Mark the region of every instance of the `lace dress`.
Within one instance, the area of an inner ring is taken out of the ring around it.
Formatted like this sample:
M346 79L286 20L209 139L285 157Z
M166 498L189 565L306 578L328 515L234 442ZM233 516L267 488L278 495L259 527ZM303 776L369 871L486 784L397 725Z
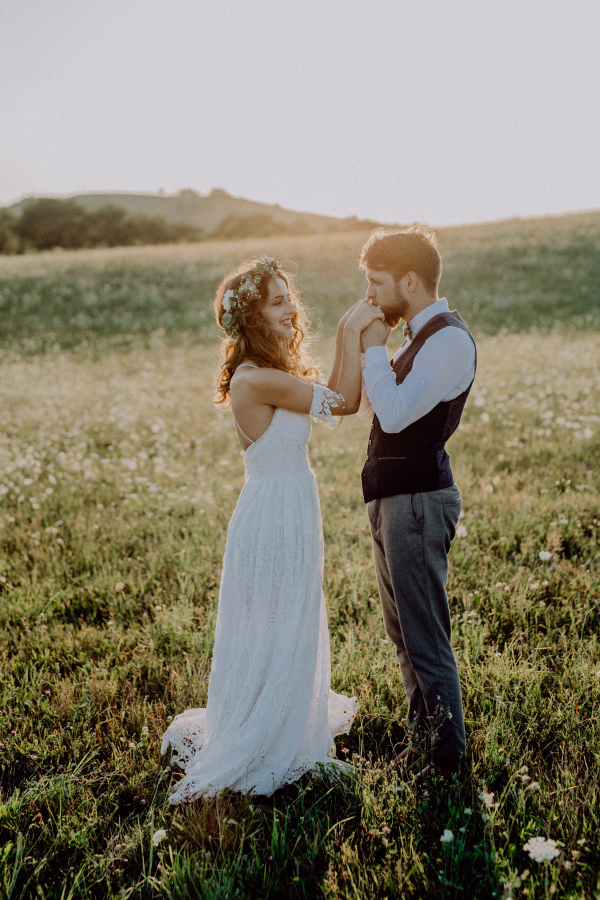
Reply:
M207 709L189 709L175 717L163 737L161 753L171 747L171 764L183 768L185 775L170 798L172 805L212 796L224 787L266 797L320 764L331 764L336 752L332 737L349 731L357 709L357 700L330 691L330 647L322 585L323 549L321 517L316 481L309 464L307 446L311 431L310 416L277 408L267 431L243 453L247 478L229 525L223 565ZM338 397L322 385L314 384L311 414L330 424L333 420L330 410Z

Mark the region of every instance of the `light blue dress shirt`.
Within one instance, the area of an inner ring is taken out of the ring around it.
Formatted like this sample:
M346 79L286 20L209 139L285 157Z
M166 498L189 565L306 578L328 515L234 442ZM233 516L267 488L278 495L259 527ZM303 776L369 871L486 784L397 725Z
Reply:
M368 348L364 354L363 387L360 407L357 414L361 419L369 419L376 413L383 431L387 433L397 433L424 416L440 402L454 399L466 389L474 378L475 366L475 350L473 342L465 331L457 327L449 326L442 329L428 339L416 355L411 369L401 385L396 385L396 375L391 369L386 348L382 346ZM424 309L412 319L410 325L414 339L420 329L435 316L449 310L447 300L442 298ZM411 345L409 340L394 354L393 362Z

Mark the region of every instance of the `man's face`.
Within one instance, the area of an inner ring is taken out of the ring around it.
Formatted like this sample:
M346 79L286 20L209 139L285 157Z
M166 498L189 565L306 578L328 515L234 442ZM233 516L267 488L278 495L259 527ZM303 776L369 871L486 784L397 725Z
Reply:
M409 301L404 292L400 282L395 282L392 275L384 271L367 268L366 275L368 283L367 300L374 305L380 307L384 314L386 323L392 328L396 327L399 321L403 319L409 308Z

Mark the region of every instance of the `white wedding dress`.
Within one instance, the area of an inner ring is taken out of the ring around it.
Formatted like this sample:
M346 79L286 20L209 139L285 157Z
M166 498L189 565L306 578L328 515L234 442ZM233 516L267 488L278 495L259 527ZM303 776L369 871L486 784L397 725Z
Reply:
M322 587L323 549L321 517L316 481L309 464L307 446L311 430L310 416L277 408L267 431L243 453L247 478L229 525L223 565L207 709L189 709L175 717L163 737L161 753L171 747L171 764L183 768L185 775L170 798L172 805L192 801L200 796L211 797L224 788L266 796L321 764L348 766L335 758L334 736L348 732L358 707L356 700L330 691L330 654L328 628ZM331 410L337 395L315 383L311 415L332 424Z

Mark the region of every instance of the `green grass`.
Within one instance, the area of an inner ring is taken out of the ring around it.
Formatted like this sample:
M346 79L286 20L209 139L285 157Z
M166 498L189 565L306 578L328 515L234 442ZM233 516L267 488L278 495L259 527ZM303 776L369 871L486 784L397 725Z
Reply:
M395 656L382 627L359 476L368 426L353 418L333 432L314 426L310 460L318 476L326 542L325 589L331 635L333 688L359 697L360 711L351 734L338 741L338 754L356 763L354 778L307 777L264 801L231 795L173 811L167 797L177 776L160 756L160 739L172 715L206 701L225 530L243 482L243 468L230 416L211 407L210 396L215 360L214 330L197 317L193 285L203 280L207 290L250 244L72 255L60 254L3 261L4 291L21 291L23 279L35 278L41 291L62 281L72 292L48 320L15 325L0 368L0 485L0 896L57 898L246 897L406 898L595 897L600 889L598 765L600 761L599 534L599 336L590 328L540 335L526 317L518 334L466 311L463 298L477 271L482 296L503 298L497 281L513 277L506 261L519 255L518 228L527 244L529 223L509 223L494 232L446 231L446 294L479 332L480 369L472 396L450 451L464 503L464 529L452 547L449 595L465 710L469 758L464 778L398 792L399 781L382 770L405 737L406 705ZM319 350L323 360L331 360L330 325L345 299L360 295L363 277L350 269L362 238L335 235L323 252L303 238L285 245L322 327ZM118 271L130 327L98 316L98 328L79 329L65 310L82 289L78 259L84 259L90 307L103 299L94 286ZM578 245L575 223L557 220L546 236L549 258ZM551 865L535 863L522 846L537 834L560 841L561 855ZM156 284L163 299L169 282L172 302L137 303L134 286ZM550 305L536 272L523 275L524 292ZM171 328L163 316L176 306L182 317ZM168 834L155 848L151 838L159 828ZM439 842L445 828L454 832L452 843ZM477 241L486 265L474 264ZM577 314L595 316L592 302Z
M250 254L266 252L277 255L296 271L315 324L320 323L327 334L351 302L364 295L366 282L356 263L367 234L353 233L317 237L286 238L110 250L48 252L29 257L0 257L0 351L14 352L16 342L22 352L34 353L53 348L63 349L103 342L103 346L148 346L157 334L179 344L185 339L215 341L211 304L216 287L224 273ZM445 265L441 287L478 334L496 334L504 330L550 329L556 323L582 329L600 327L600 296L600 212L549 219L510 222L440 230L439 239Z

